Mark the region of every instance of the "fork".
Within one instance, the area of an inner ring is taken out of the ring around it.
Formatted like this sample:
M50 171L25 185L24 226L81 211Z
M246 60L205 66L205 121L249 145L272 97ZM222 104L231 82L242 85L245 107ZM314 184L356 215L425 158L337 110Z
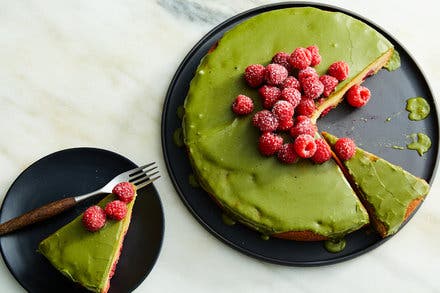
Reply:
M50 203L30 211L22 215L12 219L4 223L0 224L0 235L3 235L44 220L59 214L77 205L78 203L96 195L106 193L111 193L114 186L121 182L131 182L136 188L138 190L145 187L154 181L160 178L159 171L155 171L157 167L154 162L148 164L129 170L118 175L111 180L103 187L92 192L77 196L61 199Z

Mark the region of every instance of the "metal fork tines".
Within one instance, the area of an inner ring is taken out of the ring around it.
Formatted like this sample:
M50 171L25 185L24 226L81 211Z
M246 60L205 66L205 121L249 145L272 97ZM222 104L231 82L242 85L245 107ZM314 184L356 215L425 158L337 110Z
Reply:
M79 202L97 194L102 193L111 193L113 189L118 183L123 182L129 182L135 185L136 189L138 190L145 187L161 177L158 174L157 167L155 162L151 162L153 163L146 164L142 166L131 169L116 176L103 187L102 188L86 194L75 197L75 201Z
M154 181L160 178L160 175L156 175L160 172L158 171L157 170L157 166L154 166L155 162L149 164L147 164L132 170L130 170L129 178L128 182L129 182L135 185L137 189L140 189L150 184Z

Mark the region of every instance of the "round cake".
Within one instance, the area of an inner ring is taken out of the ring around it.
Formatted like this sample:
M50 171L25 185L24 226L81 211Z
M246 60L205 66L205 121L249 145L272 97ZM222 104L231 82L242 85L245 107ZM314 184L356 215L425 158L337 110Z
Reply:
M343 60L350 66L350 73L347 79L338 84L335 91L324 101L319 103L313 117L315 121L326 108L337 105L341 101L344 94L352 85L361 83L363 79L386 65L393 54L393 45L382 35L366 24L346 14L326 11L310 7L275 10L250 18L226 33L202 60L191 83L185 103L183 126L185 143L193 169L201 185L230 216L266 235L296 240L314 240L335 239L360 228L369 223L368 214L335 161L331 160L319 166L305 159L291 165L283 165L274 157L263 157L256 146L259 135L258 130L252 127L251 116L237 117L231 112L231 105L238 94L245 94L253 99L257 109L261 109L257 90L248 87L243 78L244 69L251 64L268 64L274 54L280 51L291 52L295 47L319 46L322 62L315 68L321 76L333 62Z

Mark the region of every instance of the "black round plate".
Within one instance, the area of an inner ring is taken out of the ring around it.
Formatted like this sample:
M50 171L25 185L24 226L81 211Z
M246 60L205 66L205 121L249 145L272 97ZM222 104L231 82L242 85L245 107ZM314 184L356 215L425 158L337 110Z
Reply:
M368 105L355 111L343 103L335 110L319 121L319 129L328 131L339 136L351 136L362 147L406 169L416 175L431 181L436 167L438 151L438 123L437 112L431 91L421 71L405 49L391 36L378 26L358 15L336 7L306 3L282 3L256 8L235 16L216 27L200 40L188 54L179 67L170 85L165 102L162 117L162 144L165 160L176 190L192 214L207 230L230 246L248 255L267 261L279 264L305 266L330 264L353 258L378 246L389 238L383 239L365 228L347 236L347 246L341 253L333 254L326 251L321 242L304 243L278 239L262 240L259 234L241 225L227 226L221 220L222 212L203 190L192 188L188 181L188 176L192 173L191 166L184 149L176 147L173 141L173 132L182 125L176 114L178 106L183 104L192 78L200 61L214 43L226 32L245 19L270 10L303 6L312 6L326 10L343 12L365 22L380 32L392 42L401 56L402 65L398 70L391 72L382 70L376 75L368 79L364 84L372 91L372 97ZM423 96L431 106L431 114L426 120L416 122L408 120L405 108L405 99L416 96ZM393 149L392 146L405 146L408 141L407 135L417 132L424 132L432 139L432 147L422 158L414 151ZM390 116L390 122L385 121Z
M19 176L9 189L2 206L0 220L3 222L49 202L59 199L64 196L71 196L83 194L99 188L104 185L115 176L136 166L133 162L113 152L92 148L75 148L56 152L41 159L30 166ZM38 243L80 214L89 206L98 202L103 196L84 201L73 209L48 220L0 238L0 249L6 264L11 272L21 285L29 292L89 292L69 280L56 270L37 250ZM164 231L164 216L159 196L153 185L149 186L139 191L135 205L131 222L115 274L111 281L111 286L109 292L129 292L135 289L146 277L153 267L160 252Z

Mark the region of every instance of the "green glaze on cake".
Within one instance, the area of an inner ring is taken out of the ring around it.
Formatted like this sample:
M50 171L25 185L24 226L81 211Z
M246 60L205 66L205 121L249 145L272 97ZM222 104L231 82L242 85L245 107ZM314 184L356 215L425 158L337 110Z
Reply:
M236 26L219 40L216 48L203 58L191 83L185 103L185 113L183 121L184 136L190 160L202 186L226 211L240 221L267 235L290 231L311 231L327 237L334 238L356 230L369 222L367 214L334 160L318 165L305 160L292 165L282 165L275 157L265 158L257 151L258 132L251 124L251 115L237 118L231 111L231 105L238 94L245 94L253 98L257 110L261 108L257 90L249 88L244 82L243 73L248 65L258 63L267 65L275 53L280 51L291 52L298 47L319 46L322 62L315 69L322 75L333 62L343 60L350 64L349 78L339 84L334 94L338 93L355 78L362 79L368 71L369 66L393 50L392 44L376 31L362 22L342 13L329 12L309 7L270 11L251 18Z
M400 55L399 55L398 51L394 50L393 53L393 54L388 62L384 67L389 71L393 71L398 69L401 65Z
M95 292L100 292L106 286L115 258L119 253L120 248L130 221L132 209L134 200L127 205L127 216L121 221L108 220L103 228L96 232L90 232L85 229L82 224L82 214L71 222L54 233L40 243L38 249L52 264L57 269L64 275L73 281L79 283L86 288ZM104 208L107 203L116 199L116 195L110 194L97 204Z
M430 149L431 145L431 141L429 137L426 134L422 133L415 133L410 135L413 141L411 143L407 144L407 148L411 150L415 150L420 154L418 155L422 156Z
M395 233L403 222L409 205L413 200L422 199L426 196L429 190L429 186L426 181L413 175L401 168L360 148L356 148L356 152L354 156L348 160L342 162L359 190L364 200L374 208L374 217L384 224L387 229L387 236ZM327 133L322 134L332 147L336 143L337 137Z

